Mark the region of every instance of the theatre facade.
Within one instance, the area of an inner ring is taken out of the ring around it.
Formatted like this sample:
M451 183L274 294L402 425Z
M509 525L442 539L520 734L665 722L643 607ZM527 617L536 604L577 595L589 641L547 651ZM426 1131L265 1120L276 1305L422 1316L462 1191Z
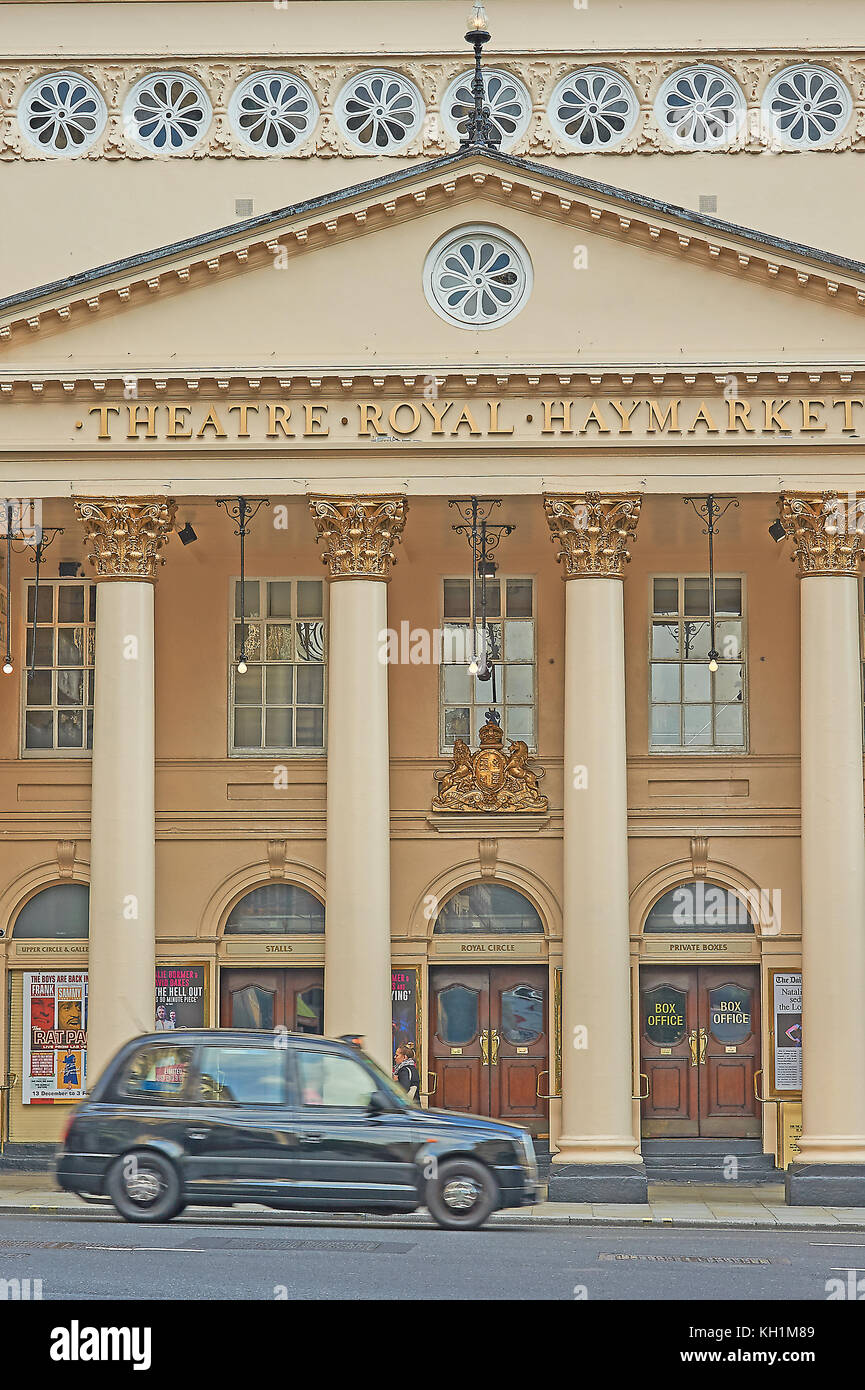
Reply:
M427 1103L523 1123L552 1154L551 1195L564 1200L644 1200L648 1172L684 1171L702 1153L755 1172L786 1168L789 1201L865 1205L865 838L861 640L865 265L476 141L354 184L12 295L0 303L0 464L7 501L4 656L0 688L0 1043L5 1161L25 1161L59 1138L66 1107L130 1035L197 1024L357 1034L388 1071L397 1041L415 1044Z

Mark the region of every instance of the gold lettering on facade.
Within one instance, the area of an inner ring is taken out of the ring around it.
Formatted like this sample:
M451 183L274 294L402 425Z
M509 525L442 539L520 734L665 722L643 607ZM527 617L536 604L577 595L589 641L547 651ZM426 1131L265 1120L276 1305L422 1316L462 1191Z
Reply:
M283 437L293 438L294 434L288 423L291 415L291 407L280 403L268 403L268 438L278 438L277 425Z
M327 405L319 402L309 402L304 404L305 418L305 436L312 436L327 437L330 432L326 420L321 418L321 412L327 413Z
M821 432L827 429L826 423L819 420L816 414L817 409L823 409L826 403L824 398L802 398L800 403L802 412L802 423L801 428L803 432Z
M771 432L780 431L786 433L791 433L791 427L782 417L780 413L791 401L786 398L781 398L776 402L776 398L765 398L764 403L764 432Z
M89 408L88 414L92 415L98 414L100 418L100 427L98 437L100 439L111 439L109 420L109 413L119 415L120 411L120 406L96 406Z
M662 433L669 423L669 433L681 433L678 422L678 410L680 403L680 399L671 399L662 417L659 403L651 398L647 400L649 415L649 419L646 427L647 433L654 433L658 428Z
M692 425L689 429L687 433L692 434L696 432L698 424L703 423L706 427L708 433L719 433L718 428L715 424L706 404L705 401L701 401L700 405Z
M750 432L754 432L755 427L750 421L751 406L749 402L739 397L732 397L727 400L728 412L727 432L733 432L737 430L740 422L744 429Z
M258 404L248 403L243 403L233 404L228 407L228 414L230 415L234 412L238 412L238 438L249 438L248 421L248 411L258 412L259 408Z
M415 403L408 401L400 401L391 408L388 417L389 426L395 434L406 435L411 435L419 428L422 418L420 409ZM408 410L411 414L411 423L404 426L400 423L399 412Z
M215 432L215 437L222 438L227 437L215 408L211 407L208 411L196 435L197 438L202 438L208 428L213 428Z
M191 438L191 427L188 431L181 428L186 422L179 416L191 414L191 407L171 404L167 406L168 418L167 438Z
M566 433L571 433L571 401L542 400L543 422L541 434ZM555 421L560 421L557 430Z
M129 425L126 438L136 438L140 427L145 427L145 437L156 438L155 420L157 407L154 405L139 404L128 407ZM146 411L146 419L140 418L138 413L142 410Z

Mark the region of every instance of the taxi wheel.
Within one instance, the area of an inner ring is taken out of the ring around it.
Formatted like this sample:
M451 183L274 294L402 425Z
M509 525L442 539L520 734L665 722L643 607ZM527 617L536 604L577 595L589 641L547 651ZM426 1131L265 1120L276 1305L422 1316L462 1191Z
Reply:
M181 1179L175 1165L161 1154L145 1151L135 1151L127 1154L116 1160L109 1171L106 1182L106 1190L119 1214L127 1221L153 1223L170 1221L184 1209Z
M456 1158L442 1162L435 1177L429 1180L426 1187L426 1205L437 1224L445 1229L470 1230L480 1228L498 1205L498 1188L494 1176L482 1163L470 1158Z

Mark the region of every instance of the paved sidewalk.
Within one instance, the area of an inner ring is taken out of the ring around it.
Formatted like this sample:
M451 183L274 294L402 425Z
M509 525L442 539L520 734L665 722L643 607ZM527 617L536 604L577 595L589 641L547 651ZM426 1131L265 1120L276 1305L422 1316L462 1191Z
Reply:
M708 1186L651 1183L648 1204L575 1204L542 1202L531 1208L511 1209L493 1215L491 1224L509 1227L596 1224L637 1227L649 1225L657 1226L773 1229L777 1228L865 1230L865 1208L786 1207L783 1186L772 1184L749 1187L731 1183ZM29 1213L86 1215L113 1210L107 1200L88 1201L55 1188L47 1174L0 1174L0 1215ZM434 1225L426 1213L385 1217L346 1213L286 1213L250 1204L226 1209L190 1206L186 1213L190 1218L214 1221L253 1219L303 1224Z

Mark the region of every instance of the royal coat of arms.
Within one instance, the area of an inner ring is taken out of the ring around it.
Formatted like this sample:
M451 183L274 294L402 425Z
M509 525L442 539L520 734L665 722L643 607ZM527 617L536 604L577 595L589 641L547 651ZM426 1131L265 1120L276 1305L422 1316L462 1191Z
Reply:
M454 744L451 768L434 773L439 791L432 804L432 810L442 812L547 812L548 800L540 795L537 774L528 767L528 748L525 742L518 740L510 743L506 752L503 747L503 732L497 720L490 717L480 731L478 751L473 752L463 739L457 739Z

